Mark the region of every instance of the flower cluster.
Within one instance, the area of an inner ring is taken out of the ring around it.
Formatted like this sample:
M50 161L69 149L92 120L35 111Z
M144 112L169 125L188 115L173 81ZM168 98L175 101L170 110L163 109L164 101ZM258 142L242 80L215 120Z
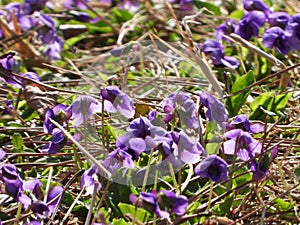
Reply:
M15 66L14 53L10 52L6 54L0 56L0 63L4 69L8 72L6 76L2 77L0 77L0 80L17 88L24 88L28 83L27 79L33 80L36 81L40 81L40 79L38 75L34 72L26 72L25 74L21 73L17 74L26 78L26 79L21 79L20 79L13 75L14 68Z
M287 54L291 51L300 49L300 38L299 34L300 22L300 15L299 13L292 16L285 12L272 12L268 6L261 0L244 0L243 5L245 10L245 14L242 18L238 23L231 19L226 21L217 27L217 30L215 35L216 39L221 40L228 40L223 36L231 33L235 33L239 35L243 38L249 41L253 37L259 36L259 29L266 23L270 24L268 28L266 28L262 36L262 41L263 45L267 48L275 48L279 53L283 54Z
M41 193L42 184L38 179L27 181L23 181L18 172L16 167L12 164L0 164L0 184L2 188L0 189L0 193L6 194L12 197L14 201L18 202L22 204L22 208L24 212L32 211L39 219L48 218L50 217L59 203L59 199L63 197L63 188L59 186L54 186L46 193L46 197ZM45 198L45 201L40 200ZM2 149L0 152L4 152Z
M41 150L42 152L46 152L50 154L55 154L67 143L67 139L61 130L54 125L50 120L53 120L60 124L63 128L67 128L70 120L72 120L73 126L78 127L83 124L87 123L88 119L97 113L102 112L102 107L101 102L94 98L90 96L80 96L75 99L73 103L69 107L63 104L59 104L47 110L43 126L45 133L52 135L52 141L44 146ZM104 103L104 107L105 111L110 112L119 112L125 116L129 118L133 117L135 112L132 101L126 94L120 91L118 87L114 86L109 86L109 87L102 89L100 96ZM81 138L79 134L73 137L78 140Z
M227 67L233 69L237 68L239 66L239 62L235 57L229 56L225 56L225 53L224 48L221 43L220 43L216 40L210 39L212 40L206 40L201 47L202 50L207 56L208 54L212 62L215 66L222 66Z
M185 212L188 205L188 199L184 196L183 195L177 196L174 192L166 190L163 190L158 193L154 190L152 192L148 193L144 192L140 192L139 197L136 196L132 194L130 194L129 198L132 203L144 208L151 212L154 212L158 217L163 218L167 218L171 215L170 214L167 210L169 210L175 214L178 215L183 215ZM166 210L161 210L163 206Z
M24 0L26 1L22 4L15 2L9 4L5 6L3 10L0 11L0 15L5 16L7 22L10 28L10 29L14 30L18 29L14 24L13 18L16 18L22 32L26 32L32 30L32 28L37 27L37 28L34 34L36 42L41 42L45 46L43 49L43 54L51 60L59 59L61 58L60 54L62 50L62 39L58 36L53 18L39 11L46 6L49 8L54 8L51 2L46 0L40 1ZM4 34L0 31L0 38L4 38Z

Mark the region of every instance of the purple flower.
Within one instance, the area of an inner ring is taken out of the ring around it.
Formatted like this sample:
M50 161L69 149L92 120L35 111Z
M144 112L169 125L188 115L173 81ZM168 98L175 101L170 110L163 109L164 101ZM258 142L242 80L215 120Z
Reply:
M230 40L223 36L225 35L228 35L232 33L235 33L235 31L237 27L237 25L235 21L231 19L228 20L221 24L216 28L215 37L218 40L224 40L228 41Z
M268 20L269 24L273 27L273 26L277 26L283 29L285 29L285 28L288 23L290 19L290 15L288 13L284 12L274 12L269 15Z
M90 96L78 96L80 97L76 98L74 102L70 105L68 109L72 110L72 115L71 119L73 120L73 125L75 126L79 126L89 119L89 118L97 113L102 111L101 103L94 98Z
M230 155L234 155L235 151L236 151L237 156L243 160L243 161L247 161L253 158L257 155L261 153L262 149L262 144L258 141L253 138L248 132L245 132L240 129L235 129L230 131L229 131L224 134L225 137L231 139L224 142L224 153Z
M174 116L178 117L180 123L191 129L197 129L199 126L199 121L196 114L196 106L192 99L185 93L183 92L174 92L176 93L172 93L163 101L162 105L163 109L166 114L164 117L164 121L167 123L171 121L174 117Z
M64 196L63 196L64 188L60 186L55 186L51 188L48 193L47 196L46 200L49 211L49 215L53 215L52 214L59 203L60 198L61 199L63 199ZM62 197L60 197L61 195Z
M63 43L60 37L55 37L54 40L56 40L52 42L47 46L45 51L44 52L45 56L46 54L50 60L54 60L61 59L61 55L60 54L62 50L63 44Z
M58 104L52 108L48 109L45 115L45 119L44 121L43 128L45 133L52 134L53 130L57 127L55 125L51 123L50 119L51 119L57 122L63 126L64 127L66 127L67 123L71 116L71 111L63 104Z
M13 58L15 54L10 52L10 53L5 54L0 56L0 63L4 68L5 69L9 72L12 72L13 71L14 63L14 58ZM10 84L15 87L18 88L22 87L21 86L21 81L20 81L11 73L10 76L11 77L1 77L0 79L4 81L5 83Z
M248 11L251 11L256 10L264 12L267 17L271 12L271 11L267 5L262 1L264 0L244 0L243 3L244 9Z
M108 86L108 87L101 89L101 96L104 100L104 106L106 111L109 112L119 112L124 116L127 118L131 118L134 116L135 112L132 101L127 94L123 93L117 86Z
M177 215L183 215L186 211L188 204L188 200L185 196L181 195L182 196L177 196L174 192L166 190L162 190L163 195L161 196L162 200L162 204L167 208L171 208L172 212Z
M140 117L135 119L132 121L131 122L129 126L128 132L132 133L135 137L145 138L145 137L150 135L150 129L153 125L151 123L146 117L140 116Z
M246 40L250 40L252 36L257 36L259 32L259 30L263 25L265 23L266 17L264 13L260 11L252 11L247 14L240 20L236 29L235 33L239 35Z
M132 158L134 160L138 160L138 157L140 153L146 150L147 146L146 140L145 138L135 137L129 134L127 134L123 136L119 136L116 141L116 148L122 150L126 151ZM125 158L125 155L124 156Z
M250 166L250 171L253 172L252 180L254 181L258 181L262 178L266 178L268 174L270 164L272 163L277 156L278 152L278 148L276 147L274 147L271 152L270 157L268 154L264 154L263 158L262 158L258 161L255 160L251 161Z
M136 12L139 8L140 4L140 0L121 0L118 5L119 8L121 9L128 10L130 12Z
M65 0L65 7L68 9L78 8L79 9L85 9L87 8L81 1L77 0ZM88 3L88 0L83 0L83 2Z
M92 20L89 14L84 12L72 11L70 13L74 18L76 20L82 22L91 22Z
M0 149L0 160L1 160L5 157L6 153L1 147Z
M228 119L228 116L225 108L223 104L216 99L211 95L208 93L201 93L200 96L200 101L207 109L206 114L205 114L208 121L215 121L220 127L224 127L225 123Z
M49 143L43 146L40 150L42 152L47 152L49 154L55 154L65 145L67 140L66 139L63 133L60 129L56 128L54 128L52 132L52 141Z
M14 62L14 58L13 58L15 54L11 52L0 56L0 62L5 69L9 71L12 71L13 70Z
M286 29L287 33L289 33L290 36L294 36L297 37L298 41L300 41L300 13L296 13L298 14L293 15L290 19L287 25L285 31ZM297 48L294 49L297 50L298 50L300 45L300 43Z
M163 218L167 218L169 217L169 213L166 211L161 210L158 200L158 195L156 191L154 190L153 189L151 193L141 192L140 191L139 198L136 196L132 194L130 194L129 198L132 203L138 205L136 206L142 207L146 209L151 212L154 212L158 217Z
M190 137L183 131L179 131L181 132L170 132L166 134L164 138L162 138L162 140L160 148L162 152L163 156L163 160L167 160L167 161L172 163L172 164L175 168L181 166L185 163L189 163L193 164L199 162L200 158L200 155L206 154L204 149L198 142L194 140Z
M210 39L212 40L207 40L203 43L202 50L207 56L208 54L210 58L215 66L224 66L233 69L237 68L239 66L239 62L236 58L229 56L225 56L225 54L224 47L218 41L214 40Z
M246 132L249 132L250 134L259 133L264 131L264 125L263 125L259 123L250 124L250 122L247 116L248 115L242 114L234 117L231 123L227 126L227 130L237 129L241 129Z
M109 170L112 174L116 172L119 169L124 167L127 168L131 168L131 169L135 167L135 165L132 158L132 154L131 156L127 151L123 149L117 148L117 149L108 154L108 155L104 161L102 163L103 166Z
M41 196L41 192L40 187L41 189L42 183L37 179L33 179L35 180L27 181L23 184L24 191L25 190L27 190L31 192L35 195L36 198L40 198Z
M14 100L4 100L4 103L6 107L5 108L3 112L3 114L10 114L13 112L10 110L14 110L13 101Z
M43 9L45 6L45 4L49 1L47 0L25 0L23 6L23 12L26 14L31 14L35 11L39 11ZM47 6L49 7L50 5L48 2Z
M89 169L85 171L81 178L80 185L81 188L86 188L86 193L89 194L93 194L94 190L94 188L96 181L95 179L97 179L99 173L98 168L96 165L92 165ZM102 183L98 182L97 190L98 192L101 188L101 184Z
M31 199L26 195L22 193L23 189L23 181L17 172L17 171L16 167L12 164L4 164L0 165L0 182L4 182L5 188L6 193L13 197L15 201L21 202L23 205L23 209L27 209L31 203Z
M228 166L227 162L223 160L223 159L216 155L209 155L203 160L195 167L195 174L200 176L204 178L208 178L215 182L224 181L228 180L228 169L227 171Z
M275 47L275 48L279 53L283 54L287 54L292 50L298 48L299 44L297 39L293 36L290 35L279 27L271 27L265 31L262 37L262 41L263 45L267 48L271 48Z

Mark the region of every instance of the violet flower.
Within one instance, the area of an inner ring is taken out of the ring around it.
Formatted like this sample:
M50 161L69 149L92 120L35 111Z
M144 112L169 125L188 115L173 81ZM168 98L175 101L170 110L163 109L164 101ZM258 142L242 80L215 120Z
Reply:
M14 58L13 58L15 54L11 52L0 56L0 63L4 68L5 69L9 72L11 72L13 71L14 63ZM9 78L8 76L2 77L1 75L0 79L6 83L11 85L17 88L20 88L21 86L21 81L18 79L11 73Z
M230 19L221 24L216 28L215 37L218 40L222 40L231 41L227 38L223 36L225 35L228 35L232 33L235 33L236 27L237 29L237 23L232 19Z
M52 132L52 140L51 142L44 145L40 150L42 152L44 152L50 154L55 154L65 145L67 140L64 135L62 131L60 129L56 128L54 128Z
M85 171L81 178L80 185L81 188L86 188L86 193L89 194L93 194L94 190L94 187L96 183L96 180L94 179L98 179L97 177L99 173L98 167L96 165L92 165L89 169ZM97 191L99 191L100 190L102 185L100 184L102 183L98 182Z
M235 129L225 133L224 136L230 140L225 141L224 144L224 153L230 155L234 155L236 150L236 152L237 156L244 161L247 161L255 157L255 155L259 155L261 153L262 149L262 144L258 141L253 138L248 132L245 132L240 129Z
M51 2L47 0L25 0L23 4L23 12L26 14L31 14L35 11L39 11L43 9L46 5L48 9L49 8L53 8L53 6Z
M179 216L184 214L186 211L188 205L188 201L187 197L182 195L178 196L174 192L166 190L163 190L160 192L164 194L162 196L161 194L162 203L166 208L170 208L174 214L179 215Z
M263 0L244 0L243 3L244 9L248 11L252 11L255 10L262 11L267 17L271 12L271 11L269 7L265 4Z
M6 107L4 108L3 113L4 114L11 114L12 112L13 109L14 111L13 100L4 100L4 103Z
M296 47L292 50L299 50L300 48L300 17L300 13L296 13L298 14L293 15L290 19L286 27L285 31L292 37L296 37L298 41L298 46L293 46Z
M247 116L248 115L242 114L235 116L231 122L231 123L226 126L227 130L240 129L241 129L246 132L247 132L251 133L249 134L260 133L264 131L264 125L257 123L251 124Z
M290 35L279 27L271 27L265 31L262 37L262 41L263 45L267 48L272 48L274 47L279 53L283 54L287 54L292 50L298 48L299 44L297 39L293 36Z
M209 155L198 164L195 168L195 174L198 175L203 178L208 178L215 182L224 181L228 180L228 169L227 171L228 166L227 162L223 160L223 159L216 155Z
M129 134L127 134L123 136L119 136L116 141L116 148L122 150L126 151L132 158L134 160L138 160L138 157L140 154L141 153L147 149L147 145L146 140L147 139L139 137L135 137Z
M211 95L208 93L201 93L200 96L200 101L207 109L206 113L205 114L208 121L215 121L219 126L223 128L228 119L228 115L224 106L224 105Z
M113 113L118 111L119 112L124 116L127 118L133 118L135 111L133 107L133 103L132 101L127 94L123 93L117 86L108 86L108 87L101 89L101 96L104 100L104 105L105 109L107 112L111 112Z
M67 9L71 9L75 8L80 9L87 9L87 8L81 1L77 0L65 0L65 6ZM88 0L83 0L83 2L88 3Z
M162 142L160 148L162 152L163 156L163 160L166 160L172 164L174 168L180 167L186 163L191 164L197 163L200 159L200 155L206 154L204 149L199 143L188 136L184 131L176 132L173 131L166 134L164 139L162 139Z
M272 27L276 26L281 28L284 29L285 29L285 28L288 23L290 19L290 15L288 13L284 12L273 12L275 13L271 13L268 18L268 22Z
M132 158L132 155L131 155L124 149L117 148L117 149L108 154L108 155L104 161L103 160L102 164L107 170L113 174L119 169L122 168L131 168L131 169L135 167L135 165Z
M89 118L97 113L102 111L101 103L94 98L90 96L79 96L79 97L75 99L75 101L67 108L72 111L72 115L71 119L73 120L73 125L77 127L85 123Z
M180 123L191 129L197 129L199 126L199 121L196 114L196 106L192 99L185 93L183 92L174 92L176 93L172 93L163 101L162 105L163 109L166 114L164 117L164 121L167 123L171 121L174 117L179 119Z
M158 200L158 195L156 191L152 189L151 193L141 192L140 191L139 198L136 196L132 194L130 194L129 199L132 203L137 205L138 207L142 207L149 211L154 213L160 218L169 218L169 213L166 211L161 210Z
M258 36L259 30L264 24L265 23L266 17L264 13L260 11L252 11L247 14L240 20L236 29L235 33L239 35L246 40L248 40L249 41L254 35L254 37Z
M32 180L24 182L23 186L24 190L29 191L35 195L36 199L40 199L42 196L41 190L40 190L42 186L42 183L37 179L33 179L35 180Z
M5 190L8 195L12 196L15 201L20 202L23 204L23 208L26 209L30 206L32 201L31 200L28 196L22 193L23 191L23 181L17 172L17 171L16 167L12 164L4 164L0 165L0 184L3 183L5 187Z
M150 129L153 125L151 123L146 117L140 116L140 117L135 119L132 121L131 122L129 126L128 132L132 133L135 137L145 138L145 137L150 135Z
M266 178L268 174L269 168L271 164L277 156L278 152L278 148L276 147L274 147L271 152L270 157L268 154L264 154L263 158L261 160L257 161L255 160L251 161L250 166L250 171L253 173L252 180L256 182L263 178Z
M229 56L225 56L225 54L224 47L218 41L211 39L212 40L207 40L203 43L202 47L202 51L207 55L209 55L210 58L215 66L222 66L227 67L231 69L234 69L238 67L239 65L239 61L234 57Z
M0 149L0 160L1 160L5 157L6 153L1 147Z
M139 8L140 4L140 0L121 0L117 6L121 9L126 10L130 12L136 12Z
M59 200L64 198L63 191L64 193L64 188L60 186L55 186L51 188L47 194L47 196L46 200L49 211L49 214L52 215L55 209L59 203ZM62 197L59 197L60 196Z
M52 134L53 130L57 127L49 120L51 119L57 122L63 126L64 127L66 127L69 119L70 119L71 115L72 112L63 104L58 104L52 108L48 109L45 115L45 119L43 124L43 128L45 133Z

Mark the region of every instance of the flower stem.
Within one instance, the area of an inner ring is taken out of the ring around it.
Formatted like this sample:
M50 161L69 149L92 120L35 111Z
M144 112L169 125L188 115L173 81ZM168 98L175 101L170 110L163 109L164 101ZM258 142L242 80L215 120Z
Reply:
M91 217L93 212L93 208L95 203L97 192L98 185L98 181L96 181L94 185L93 193L92 198L92 199L88 213L85 223L85 225L91 224L90 223Z
M19 203L16 216L16 220L14 221L14 225L18 225L19 223L18 224L19 220L19 219L21 215L22 207L22 203Z
M213 188L214 184L213 181L210 180L210 188L208 202L206 212L209 212L210 211L212 196L213 192Z
M179 193L179 187L177 183L176 177L171 163L167 164L169 165L169 167L172 179L173 179L174 186L176 190L177 193Z

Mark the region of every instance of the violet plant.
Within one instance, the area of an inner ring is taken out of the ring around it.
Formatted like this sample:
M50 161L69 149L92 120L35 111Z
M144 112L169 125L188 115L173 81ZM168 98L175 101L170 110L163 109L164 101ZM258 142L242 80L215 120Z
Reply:
M24 3L13 2L2 7L0 12L1 18L22 42L11 42L9 32L0 24L0 41L7 50L14 46L16 53L5 52L0 56L1 70L0 98L3 105L0 112L0 176L0 206L7 214L0 212L0 224L44 224L50 221L65 223L74 216L83 224L195 224L210 223L211 218L226 219L228 224L251 223L261 223L275 215L299 218L293 210L298 200L288 193L295 191L299 185L297 171L289 173L293 182L283 172L284 162L298 156L297 133L291 138L298 126L297 115L297 90L299 83L296 78L297 54L299 47L299 13L292 14L288 11L276 11L277 7L269 7L263 0L243 0L243 15L238 12L228 14L223 21L219 7L211 3L200 1L170 1L167 7L159 1L87 1L67 0L58 8L54 2L46 1L25 0ZM40 90L35 94L39 101L47 102L50 91L54 90L60 93L54 105L48 106L45 114L40 117L27 106L32 100L21 95L25 88L33 86ZM140 52L123 43L141 38L152 29L162 46L153 44L157 57L147 57L148 52ZM18 46L24 44L35 48L48 59L48 63L35 64L36 59L27 57ZM94 55L104 50L112 50L103 56L95 74L87 78L84 71L89 61L98 61ZM217 83L224 92L217 97L210 83L202 80L203 73L207 77L216 75ZM96 93L81 93L81 86L87 81L96 85ZM183 49L169 45L166 40L184 41ZM281 74L279 86L289 88L287 93L280 94L276 82ZM278 186L281 194L277 196L269 191L273 184ZM107 72L113 67L122 68L111 76ZM204 34L199 28L200 24L208 27L209 32ZM276 74L272 73L279 66L284 70ZM94 56L90 59L82 58L86 53ZM231 33L239 35L242 41L233 37ZM138 62L135 58L136 53L140 53ZM288 79L283 79L288 72Z

